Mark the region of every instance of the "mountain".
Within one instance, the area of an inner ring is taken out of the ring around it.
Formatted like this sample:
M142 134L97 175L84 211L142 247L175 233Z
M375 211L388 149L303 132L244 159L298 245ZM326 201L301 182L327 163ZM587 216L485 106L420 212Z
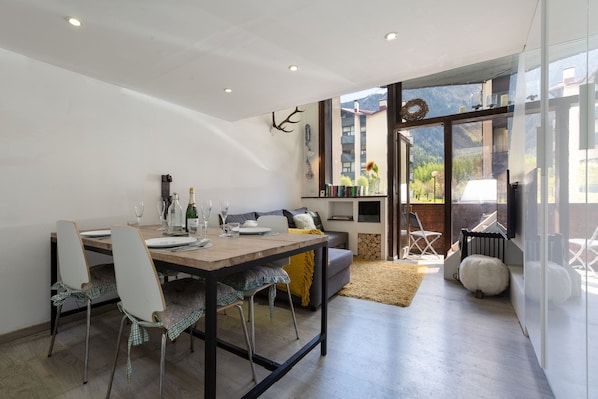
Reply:
M425 100L429 109L426 118L448 115L458 113L461 106L465 106L468 110L472 94L481 91L481 85L461 85L405 90L403 92L404 101L419 98ZM413 154L418 165L431 162L435 163L442 162L444 155L444 135L442 126L415 129L411 131L414 141ZM473 134L475 130L473 126L462 125L460 129L454 129L454 148L466 148L479 145L479 139ZM386 93L376 93L357 100L361 110L375 111L379 110L379 101L387 98ZM354 108L353 101L341 103L341 108Z

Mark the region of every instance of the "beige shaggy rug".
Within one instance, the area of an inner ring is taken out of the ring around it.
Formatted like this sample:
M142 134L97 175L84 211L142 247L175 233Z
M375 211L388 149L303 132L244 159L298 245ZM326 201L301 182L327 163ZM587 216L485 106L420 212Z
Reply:
M427 267L415 264L378 260L367 260L359 258L354 258L351 268L351 281L339 293L339 295L367 300L404 307L408 307L416 293L426 273Z

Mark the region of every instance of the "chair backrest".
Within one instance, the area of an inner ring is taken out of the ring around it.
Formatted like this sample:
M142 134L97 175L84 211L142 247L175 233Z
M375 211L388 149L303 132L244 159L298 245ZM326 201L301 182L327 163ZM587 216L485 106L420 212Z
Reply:
M409 212L409 225L410 229L414 229L418 231L422 231L424 230L420 220L416 212Z
M83 285L90 282L90 275L85 252L78 228L75 222L69 221L57 221L57 245L59 265L59 269L62 283L73 289L81 289Z
M259 227L267 227L271 228L273 232L282 233L288 233L288 220L286 216L280 215L263 215L257 218L257 223ZM290 264L290 258L289 257L271 262L269 262L273 265L280 267L286 266Z
M272 231L280 233L284 233L288 232L288 220L286 216L280 215L263 215L257 218L257 223L259 227L267 227L272 229Z
M125 310L141 320L154 321L154 313L165 309L165 304L160 282L147 246L139 230L131 227L123 226L114 226L111 230L113 256L118 295Z
M597 226L592 235L588 240L588 246L589 246L593 245L594 241L596 241L598 238L598 228Z

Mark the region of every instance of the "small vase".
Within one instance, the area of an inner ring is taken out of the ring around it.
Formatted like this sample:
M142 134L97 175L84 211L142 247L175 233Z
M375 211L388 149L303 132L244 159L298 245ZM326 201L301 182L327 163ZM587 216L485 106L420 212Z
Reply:
M371 195L379 194L380 192L380 178L374 178L369 181L368 190L368 194Z

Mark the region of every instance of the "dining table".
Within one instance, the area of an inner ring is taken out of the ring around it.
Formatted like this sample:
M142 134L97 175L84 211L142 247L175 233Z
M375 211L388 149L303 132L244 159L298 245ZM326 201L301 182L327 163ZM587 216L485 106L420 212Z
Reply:
M328 241L325 235L283 233L267 234L249 234L234 238L220 236L220 228L208 228L208 237L211 241L211 245L193 250L173 251L169 248L148 248L157 269L167 269L201 277L206 280L206 303L204 331L193 330L193 333L205 340L205 363L204 398L215 398L217 385L217 359L216 352L219 347L237 355L247 357L247 350L217 338L217 282L225 276L248 268L308 251L321 251L322 271L321 286L322 298L328 298L327 285ZM327 301L323 300L319 310L321 314L321 322L320 331L283 362L275 361L259 354L253 354L253 362L271 372L244 394L243 398L255 398L259 396L286 374L307 354L319 346L321 356L325 356L327 349ZM111 255L112 251L111 236L94 237L81 234L82 242L86 250ZM57 242L55 233L51 233L51 283L57 282L58 274ZM140 230L145 240L165 237L163 231L158 230L159 226L140 226ZM53 328L57 309L51 305L51 328ZM116 302L114 299L103 302ZM93 306L99 306L104 303L98 303ZM50 291L52 295L57 291Z

